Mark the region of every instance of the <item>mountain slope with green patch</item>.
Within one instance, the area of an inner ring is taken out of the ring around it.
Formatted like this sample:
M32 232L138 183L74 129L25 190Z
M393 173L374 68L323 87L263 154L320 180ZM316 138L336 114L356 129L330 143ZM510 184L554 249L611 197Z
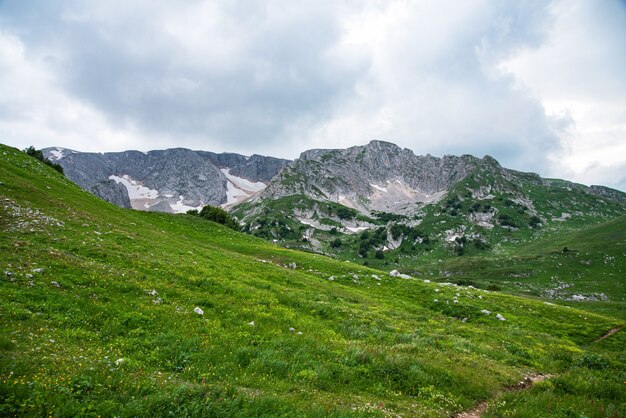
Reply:
M626 268L624 225L626 213L624 193L606 188L584 186L560 180L544 179L535 174L519 172L503 168L492 158L472 159L473 168L466 168L467 174L449 188L439 201L415 203L412 210L402 213L375 211L364 213L337 203L306 195L292 195L276 199L262 198L245 203L235 209L234 215L245 222L243 230L254 235L275 241L286 247L322 253L341 259L389 271L396 269L420 277L494 288L561 301L576 302L597 310L608 310L623 317ZM321 151L322 155L332 159L335 154ZM320 157L320 163L335 166Z
M547 373L560 377L551 385L526 393L506 413L524 417L548 403L561 416L575 407L579 415L626 414L623 371L626 363L619 344L623 331L597 344L594 340L624 322L614 317L471 288L396 277L355 264L286 249L193 216L149 213L118 208L91 196L50 168L16 149L0 146L0 413L4 416L277 416L451 416L495 395L530 373ZM585 386L575 379L585 376ZM588 387L596 388L589 398Z

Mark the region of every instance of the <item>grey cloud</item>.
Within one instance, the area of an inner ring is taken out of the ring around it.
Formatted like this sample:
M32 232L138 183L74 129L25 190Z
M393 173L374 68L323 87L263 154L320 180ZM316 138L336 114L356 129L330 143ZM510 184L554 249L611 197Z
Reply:
M357 63L351 67L337 66L327 52L337 40L339 28L333 15L312 7L291 10L290 19L275 19L264 10L263 1L252 5L256 12L237 15L248 7L223 7L219 19L236 21L225 36L235 37L243 45L232 53L241 62L226 71L220 71L221 63L203 62L202 51L187 50L176 38L162 29L168 10L152 12L145 21L140 9L131 15L120 12L117 19L102 21L99 16L89 16L89 3L78 3L67 9L48 8L48 21L35 30L39 33L24 37L37 47L45 48L50 39L54 39L57 54L56 76L69 92L101 110L112 124L122 128L130 120L148 135L158 132L175 136L179 135L252 145L258 142L266 143L277 140L285 124L302 114L318 114L324 118L324 108L351 87L355 74L365 64ZM63 18L69 10L79 15L83 13L86 8L84 19L74 20ZM212 43L222 39L202 39L210 53ZM21 19L44 19L27 15Z
M48 115L50 109L75 106L90 119L78 124L73 113L56 115L56 124L39 125L44 118L33 121L34 131L12 123L9 133L22 142L20 135L48 134L51 142L67 136L69 148L82 148L69 142L98 130L97 144L106 144L108 135L116 136L115 145L142 149L171 146L295 157L306 148L349 146L375 138L394 141L419 153L492 155L505 165L522 170L550 172L550 157L562 153L563 136L577 121L546 114L540 98L519 85L519 80L499 67L501 63L523 51L536 51L548 42L559 16L554 12L565 3L530 0L515 2L489 1L477 5L469 2L339 1L146 1L10 1L0 2L0 33L17 37L23 45L26 62L46 73L39 85L54 90L38 108L39 114ZM613 10L606 33L621 33L614 2L598 11L584 2L596 24ZM17 120L13 102L0 100L0 125ZM578 83L591 76L580 70L572 79ZM29 108L27 99L21 100L20 109ZM562 91L568 86L556 84Z

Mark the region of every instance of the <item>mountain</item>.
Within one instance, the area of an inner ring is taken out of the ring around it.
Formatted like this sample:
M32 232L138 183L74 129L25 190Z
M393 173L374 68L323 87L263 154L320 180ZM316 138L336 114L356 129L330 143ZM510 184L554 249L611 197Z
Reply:
M302 195L319 200L339 203L367 215L374 211L382 211L394 213L415 213L416 203L431 203L442 199L452 187L475 171L481 171L494 174L501 178L497 183L484 185L485 189L471 191L476 196L504 190L508 184L529 181L547 186L575 188L588 193L626 202L626 194L600 186L587 187L563 181L545 180L536 175L509 170L501 167L496 160L488 156L481 159L469 155L436 157L428 155L418 156L408 149L403 149L392 143L381 141L372 141L364 146L356 146L345 149L316 149L303 152L298 159L288 165L257 199L277 199L288 196Z
M358 210L366 214L374 210L396 213L410 212L416 203L425 203L439 200L451 186L463 178L481 161L469 155L438 158L430 156L416 156L410 149L403 149L391 143L380 141L371 141L368 145L351 147L347 149L316 149L303 152L297 160L287 166L261 195L258 199L275 199L295 195L303 195L316 199L338 203Z
M257 155L248 157L231 153L218 154L210 152L196 151L180 148L147 152L131 151L108 153L86 153L55 147L43 149L44 155L51 160L60 164L68 177L86 190L118 206L142 210L178 213L200 208L206 204L217 205L230 205L246 199L265 188L268 183L288 162L287 160Z
M568 306L481 289L417 277L401 276L319 255L289 250L191 215L145 212L120 208L92 196L48 166L18 150L0 144L0 410L2 416L200 416L249 417L265 416L340 417L399 416L451 417L478 408L488 416L572 416L626 416L626 396L623 385L625 331L623 317ZM624 249L620 222L600 225L582 235L570 235L549 245L566 245L573 250L552 255L572 258L608 245ZM536 241L523 255L530 257L550 249L545 241ZM593 268L602 268L605 259L592 259Z
M415 155L412 151L384 141L372 141L366 145L340 149L319 149L305 151L293 162L269 157L214 153L176 149L162 151L91 154L53 148L45 150L48 157L62 164L68 176L89 191L119 206L162 212L183 212L206 203L225 206L241 222L243 231L288 247L325 254L351 262L436 279L466 281L485 287L502 288L514 293L540 295L548 298L583 302L604 298L603 294L618 294L612 284L619 275L626 275L624 263L601 262L619 256L619 247L595 247L584 255L593 268L570 256L582 252L554 255L559 249L551 248L547 254L529 252L524 248L535 243L566 242L568 234L582 234L605 222L619 230L621 223L610 223L626 213L626 194L606 187L581 185L558 179L544 179L537 175L504 168L491 156L479 158L470 155L437 157ZM552 266L555 259L572 266L567 277ZM599 243L616 243L615 237ZM561 282L569 285L555 292ZM533 253L533 257L519 257L523 253ZM609 302L624 302L611 296Z
M616 265L602 264L605 268L581 266L566 278L557 268L546 268L555 257L537 253L542 260L535 263L519 262L515 255L538 240L545 242L562 242L567 234L582 234L589 228L626 215L626 193L600 186L586 186L504 168L493 157L447 156L441 158L414 155L411 151L386 142L373 141L366 145L337 150L309 150L283 169L262 193L232 209L233 214L243 222L245 231L288 247L327 254L344 260L436 279L467 281L520 293L528 293L569 300L594 300L621 275L626 276L626 267L619 253L624 237L607 239L605 248L596 247L586 260L593 258L594 267L604 258L619 257ZM568 282L567 288L555 293L556 281ZM496 266L509 265L515 259L518 266L505 271ZM623 222L612 224L615 229L623 228ZM471 269L472 263L483 265L480 269ZM492 274L477 275L478 271L492 271Z

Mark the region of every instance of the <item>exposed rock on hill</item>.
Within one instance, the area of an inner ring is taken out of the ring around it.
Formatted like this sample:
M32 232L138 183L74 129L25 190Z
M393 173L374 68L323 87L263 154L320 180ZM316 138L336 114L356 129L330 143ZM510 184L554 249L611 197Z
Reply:
M266 187L267 183L287 164L288 160L256 155L249 157L230 153L218 154L210 152L196 151L180 148L148 152L130 151L110 153L85 153L58 148L44 149L45 156L62 165L67 176L85 189L110 202L120 206L144 210L171 212L182 212L208 204L215 205L226 205L243 201Z

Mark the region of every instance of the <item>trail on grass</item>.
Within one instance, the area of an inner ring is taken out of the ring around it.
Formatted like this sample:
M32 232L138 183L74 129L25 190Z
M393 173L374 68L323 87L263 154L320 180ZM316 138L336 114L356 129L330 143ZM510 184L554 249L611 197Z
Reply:
M535 384L553 376L551 375L534 374L525 377L522 381L513 386L506 388L504 392L517 392L528 388ZM486 401L479 404L471 410L463 412L452 416L456 418L481 418L489 406L489 401ZM621 325L610 330L603 335L594 340L593 342L597 342L605 339L616 333L622 329L625 325ZM502 395L501 392L496 398Z
M500 396L504 393L521 391L530 387L535 384L553 376L551 375L535 374L526 376L521 382L507 388L506 388L504 392L499 394L496 398ZM489 400L481 403L472 409L468 411L463 412L453 416L453 417L458 418L480 418L484 413L487 409L489 405Z
M625 325L621 325L619 326L614 328L610 330L605 334L601 336L592 342L597 342L605 339L621 330L624 326Z

